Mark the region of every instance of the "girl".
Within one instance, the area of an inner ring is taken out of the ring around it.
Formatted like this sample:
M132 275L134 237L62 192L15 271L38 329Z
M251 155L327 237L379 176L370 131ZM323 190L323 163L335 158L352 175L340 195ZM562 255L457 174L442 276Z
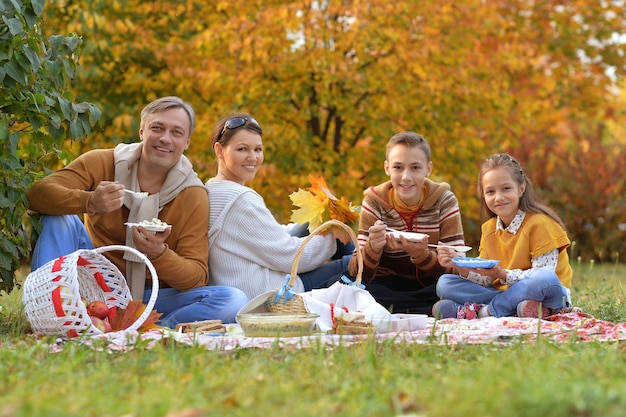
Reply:
M433 315L438 318L468 318L493 316L497 317L517 315L521 317L545 317L570 306L570 288L572 276L567 250L570 243L563 222L553 210L538 202L534 194L531 182L516 159L507 154L496 154L487 158L480 171L478 179L478 192L481 202L481 214L489 219L482 224L480 247L480 258L500 260L499 264L489 269L456 267L456 274L441 275L437 285L437 295L443 299L433 306ZM445 266L453 266L454 250L439 249L438 254L439 262Z
M209 271L210 283L217 285L227 284L243 290L250 299L263 293L283 286L303 237L295 237L307 229L301 225L285 226L277 222L259 194L244 184L254 178L264 159L262 136L263 132L258 122L247 113L238 113L219 121L213 130L212 137L213 148L218 161L218 174L205 184L208 190L210 207L209 224ZM306 245L298 264L299 270L293 291L300 292L327 286L345 273L354 248L340 246L340 253L336 254L338 244L332 234L315 235ZM339 258L327 263L335 253Z

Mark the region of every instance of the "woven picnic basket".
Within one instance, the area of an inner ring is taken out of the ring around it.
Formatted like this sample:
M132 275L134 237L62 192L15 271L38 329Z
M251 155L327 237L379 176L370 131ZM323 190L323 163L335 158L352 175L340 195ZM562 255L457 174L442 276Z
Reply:
M101 335L102 331L93 326L82 298L88 303L98 300L104 301L109 308L124 308L133 300L126 280L117 267L104 256L103 252L116 250L132 252L146 264L152 276L152 293L144 311L126 330L137 330L145 321L153 309L158 293L158 278L153 265L145 255L132 247L120 245L111 245L90 250L82 249L50 261L29 274L23 285L23 301L25 313L34 331L47 335L55 335L63 337L75 337L79 335Z
M357 259L357 274L355 278L355 284L360 285L362 280L363 266L363 262L362 255L355 232L347 225L337 220L329 220L319 226L303 240L295 255L290 274L286 286L271 293L266 303L270 312L286 314L308 314L303 297L298 294L294 294L291 289L294 285L297 274L298 264L304 250L308 242L316 235L332 226L337 226L343 228L349 235L356 249L355 251Z

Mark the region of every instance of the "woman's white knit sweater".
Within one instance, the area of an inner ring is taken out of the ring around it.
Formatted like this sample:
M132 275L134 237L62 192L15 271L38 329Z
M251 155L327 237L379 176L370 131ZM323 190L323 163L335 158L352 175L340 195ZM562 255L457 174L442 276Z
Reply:
M228 180L220 181L212 179L205 184L208 190L210 209L208 239L209 237L209 285L224 285L239 288L251 299L262 293L282 287L291 269L295 255L304 238L291 236L284 225L279 224L266 206L262 197L251 188ZM298 263L298 273L310 271L320 266L336 252L336 241L330 233L324 236L314 236L306 245ZM305 291L299 276L294 286L296 292Z

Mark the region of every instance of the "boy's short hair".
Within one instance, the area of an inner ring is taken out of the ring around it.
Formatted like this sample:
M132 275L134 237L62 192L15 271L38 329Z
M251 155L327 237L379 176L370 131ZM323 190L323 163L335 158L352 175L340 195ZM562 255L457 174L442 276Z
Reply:
M420 134L409 131L406 132L401 132L394 135L390 138L386 146L386 157L387 157L391 148L398 144L403 144L409 147L419 147L423 151L427 159L430 163L431 157L431 152L430 147L428 143L424 137Z

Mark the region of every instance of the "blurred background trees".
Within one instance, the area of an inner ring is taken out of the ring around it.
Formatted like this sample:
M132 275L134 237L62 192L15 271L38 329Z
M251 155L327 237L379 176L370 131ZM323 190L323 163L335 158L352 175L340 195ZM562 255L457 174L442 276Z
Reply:
M249 111L263 124L266 163L251 186L261 193L279 220L288 221L292 208L289 193L308 186L308 173L322 174L334 191L358 205L364 188L383 181L384 143L397 131L412 130L423 134L433 147L433 179L449 182L460 201L468 243L476 247L480 231L475 180L480 163L491 153L508 151L521 160L540 195L564 217L579 254L586 259L608 260L625 253L626 215L624 208L625 125L624 81L626 53L624 1L575 0L542 2L493 0L347 1L234 1L174 0L166 1L76 0L51 0L46 3L43 27L47 33L80 33L83 51L71 88L78 99L94 103L102 112L101 126L82 141L69 143L64 149L75 155L91 148L136 141L140 109L149 101L162 95L178 95L193 104L198 114L198 126L188 153L204 181L214 175L216 167L208 137L215 121L232 111Z

